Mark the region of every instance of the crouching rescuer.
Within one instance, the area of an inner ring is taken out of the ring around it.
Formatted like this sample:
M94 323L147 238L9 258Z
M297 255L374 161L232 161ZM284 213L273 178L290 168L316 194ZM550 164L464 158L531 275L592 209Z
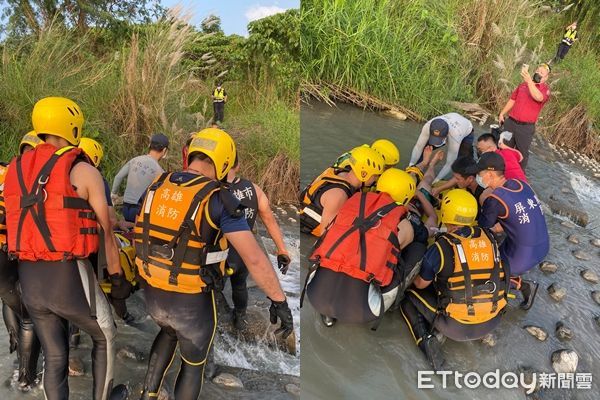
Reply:
M407 218L407 210L405 206L415 194L417 184L407 172L394 168L384 171L377 183L377 192L357 192L345 203L332 223L316 244L311 259L315 264L309 273L305 287L306 294L311 304L321 315L325 326L332 326L336 321L350 323L364 323L376 320L375 330L384 313L404 290L405 278L425 252L426 244L413 242L414 234L412 224Z
M452 340L463 341L479 339L494 329L499 323L507 302L509 283L509 273L502 264L496 241L490 230L473 226L477 213L477 203L474 197L464 189L455 189L448 192L442 200L440 220L447 227L447 233L440 233L424 255L419 274L414 281L414 287L407 290L406 296L401 305L401 312L418 346L424 352L435 371L443 367L444 360L438 340L434 334L435 329Z
M216 330L217 318L214 292L222 290L225 265L228 253L228 244L235 248L255 281L271 301L270 320L274 324L281 319L281 327L274 333L287 337L293 330L293 319L284 294L272 265L257 243L245 220L243 210L238 201L226 187L223 181L236 159L236 145L227 133L219 129L208 128L195 135L189 147L187 171L162 174L148 189L136 222L135 231L136 263L145 295L147 310L160 329L152 346L141 399L156 398L165 375L179 345L181 365L174 387L175 398L179 400L196 400L203 386L203 373Z

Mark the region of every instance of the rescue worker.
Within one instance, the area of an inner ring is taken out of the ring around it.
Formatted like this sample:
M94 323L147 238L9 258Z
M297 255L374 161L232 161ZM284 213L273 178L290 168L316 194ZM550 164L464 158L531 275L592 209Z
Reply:
M362 146L367 146L373 149L379 153L383 159L385 164L385 169L394 167L400 162L400 154L398 149L394 143L386 139L378 139L369 146L365 144ZM349 164L350 152L346 152L339 157L334 164L333 167L337 169L346 169L351 165Z
M492 193L484 200L479 221L480 227L491 228L498 224L506 234L506 238L500 247L500 251L503 262L509 267L516 289L521 291L524 300L519 307L526 310L530 309L533 304L539 284L532 280L523 280L519 277L544 260L549 250L549 236L546 223L541 204L532 188L525 182L515 179L507 179L504 174L505 166L503 158L498 153L484 153L476 165L477 174L477 180L482 187L492 189Z
M112 295L121 298L129 296L132 286L123 278L118 252L114 239L100 173L81 156L81 150L75 147L79 144L84 119L82 111L74 101L60 97L46 97L35 103L32 114L33 128L45 143L11 161L5 183L5 194L9 253L19 259L19 278L24 303L32 319L44 353L43 389L46 398L50 400L69 398L68 375L68 356L69 352L67 323L71 322L89 334L93 342L92 356L93 392L90 398L97 400L106 400L110 394L122 396L127 389L122 385L113 388L114 339L116 328L109 305L97 281L87 258L92 253L98 250L98 223L103 228L109 270L111 274Z
M286 274L291 260L284 241L282 233L271 209L269 199L259 186L248 180L237 176L239 169L239 155L236 155L234 163L227 176L230 191L244 208L244 217L250 229L253 230L258 215L265 226L277 249L277 261L280 272ZM248 303L248 291L247 287L248 269L236 250L232 248L229 252L226 266L233 271L230 278L234 308L232 318L233 325L239 332L247 327L246 316L246 311Z
M574 42L578 40L577 21L575 21L565 29L565 32L561 41L558 47L557 52L553 60L554 62L558 62L562 61L567 54Z
M364 323L381 319L385 311L392 306L396 298L403 290L403 283L406 276L423 254L426 247L424 243L413 243L414 233L411 223L407 218L406 204L416 193L416 184L412 177L404 171L392 167L383 173L377 183L376 192L357 192L341 208L336 218L316 244L310 260L315 263L309 272L305 285L306 295L314 309L321 314L323 323L330 328L337 321L351 323Z
M0 295L3 305L3 317L9 337L9 352L13 353L16 349L19 364L17 381L19 390L27 391L36 384L37 372L37 366L40 350L40 343L35 333L33 323L26 309L23 305L20 291L18 287L18 278L17 261L9 257L7 252L6 221L6 213L4 203L4 182L9 168L3 162L0 166ZM24 136L19 145L19 154L23 154L34 149L38 144L43 143L34 130Z
M452 178L444 184L436 186L432 190L432 195L437 197L444 191L455 188L465 189L474 196L480 205L479 199L484 190L476 181L476 175L475 166L477 162L472 156L465 156L457 159L451 166L452 174Z
M441 207L441 221L448 231L437 236L434 244L429 247L423 258L420 271L413 283L414 287L407 290L406 296L401 305L401 312L416 343L436 371L441 369L445 361L433 329L437 330L452 340L461 341L473 340L483 337L497 326L507 302L508 288L508 270L501 262L497 244L491 232L479 227L471 227L477 214L477 203L474 197L464 189L453 189L444 196Z
M214 114L213 119L213 123L218 125L224 121L224 114L225 104L227 101L227 93L223 87L221 82L218 82L216 87L213 91L212 95Z
M385 162L378 152L367 146L360 146L350 150L349 169L337 170L332 167L328 168L301 192L300 197L301 202L300 219L301 232L308 233L318 237L335 217L338 211L343 205L354 193L362 188L372 186L384 169Z
M546 83L548 79L550 71L550 67L546 64L539 64L532 78L529 72L527 64L524 64L521 70L521 76L523 81L512 93L509 99L499 115L498 120L503 125L505 130L513 133L513 136L509 143L509 147L515 148L520 151L523 156L521 163L521 167L525 170L527 166L529 155L529 150L535 131L535 125L542 109L548 100L550 95L550 88ZM508 118L504 117L508 114Z
M434 184L445 178L451 171L451 164L460 156L473 155L474 132L472 123L468 119L457 113L449 113L434 118L426 123L423 127L420 135L412 151L411 158L409 164L411 166L418 164L421 160L423 156L423 152L426 146L431 146L436 149L448 144L448 148L446 162L432 183Z
M114 200L118 195L120 186L124 178L127 177L127 182L123 200L123 214L125 221L134 222L139 211L138 202L140 198L148 187L160 174L164 172L162 168L159 164L160 160L166 157L169 146L169 140L166 135L159 133L151 137L148 154L139 156L130 160L119 170L114 179L112 187L112 196Z
M148 399L156 397L168 368L179 346L181 365L174 387L174 397L179 400L197 400L203 385L203 372L216 329L217 321L215 293L223 289L223 276L228 244L236 250L249 270L254 280L271 301L270 320L274 325L280 318L282 326L274 333L287 337L293 330L292 315L272 265L260 248L248 226L239 203L222 182L234 163L236 156L235 144L228 134L218 129L210 128L198 133L190 143L188 171L162 174L148 189L135 228L136 263L145 295L147 311L161 328L151 348L141 399Z

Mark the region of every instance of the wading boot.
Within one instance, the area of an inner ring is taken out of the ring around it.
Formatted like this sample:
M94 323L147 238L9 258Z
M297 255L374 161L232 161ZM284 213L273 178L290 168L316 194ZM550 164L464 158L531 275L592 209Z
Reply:
M523 301L520 303L519 307L524 310L528 310L532 307L539 285L536 281L523 279L521 282L520 292L521 292L523 296Z
M435 335L428 335L423 339L419 345L419 347L423 352L427 358L431 365L434 371L438 371L442 368L445 363L445 361L441 347Z
M321 315L321 319L323 323L326 327L331 327L336 323L336 319L325 315Z
M233 326L238 332L242 332L246 330L248 325L247 319L246 316L246 309L234 309L233 311L232 318L232 322Z
M211 347L211 348L207 356L207 357L204 369L204 377L208 380L212 381L212 379L216 377L219 373L220 371L218 365L215 363L214 358L214 347Z
M18 342L19 338L18 336L20 328L19 321L19 316L15 312L15 311L5 304L3 304L3 317L7 331L9 335L9 353L13 354L12 353L18 349Z
M18 386L20 391L28 391L37 384L37 366L40 353L40 343L33 328L33 324L31 320L25 319L22 322L19 334L19 347L18 351L19 361L19 365Z

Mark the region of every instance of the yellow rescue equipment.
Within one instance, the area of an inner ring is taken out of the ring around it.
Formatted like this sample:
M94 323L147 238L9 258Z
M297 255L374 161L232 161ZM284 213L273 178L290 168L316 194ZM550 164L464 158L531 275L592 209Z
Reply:
M200 175L183 183L170 173L164 173L150 186L135 227L136 266L140 275L149 285L164 290L190 294L208 291L219 285L224 273L225 263L227 256L227 242L209 215L208 203L211 196L220 190L220 183Z
M124 272L125 278L131 283L134 288L137 288L137 284L135 270L135 249L130 240L120 233L115 232L115 236L119 250L120 264ZM111 292L111 283L107 273L104 278L100 280L100 286L105 293L110 294Z

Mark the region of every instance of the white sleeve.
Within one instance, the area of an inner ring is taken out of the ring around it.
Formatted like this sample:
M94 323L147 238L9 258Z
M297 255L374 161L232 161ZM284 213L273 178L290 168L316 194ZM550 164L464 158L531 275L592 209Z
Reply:
M420 135L412 151L411 158L409 164L409 166L415 165L421 156L426 145L427 145L429 138L429 131L430 121L428 121L423 127Z
M454 140L448 140L448 152L446 158L446 162L438 174L433 183L435 183L442 179L451 172L451 166L453 162L457 159L461 143Z

